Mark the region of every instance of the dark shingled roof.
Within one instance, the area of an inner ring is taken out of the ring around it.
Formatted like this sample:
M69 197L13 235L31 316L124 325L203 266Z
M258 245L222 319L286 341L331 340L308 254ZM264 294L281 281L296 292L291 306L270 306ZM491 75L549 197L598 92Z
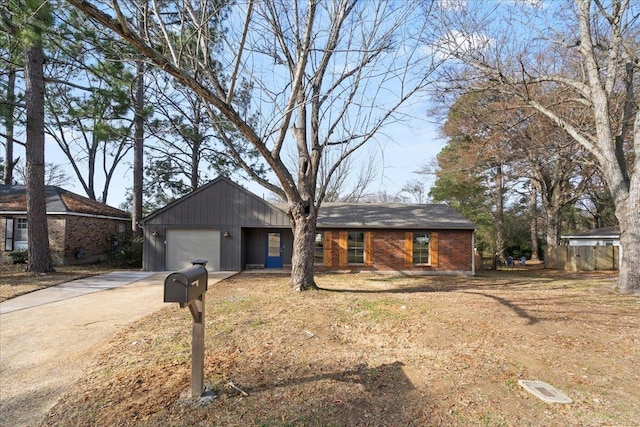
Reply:
M613 226L609 227L604 227L575 233L570 235L564 235L560 238L567 238L578 239L582 238L586 239L595 238L604 238L602 237L618 238L620 235L620 226Z
M378 228L401 229L476 229L477 225L467 219L446 205L440 204L380 204L358 203L323 203L319 209L317 224L317 228Z
M79 214L120 218L127 219L131 216L124 211L68 191L59 187L53 186L45 186L45 192L47 211L48 214ZM21 185L0 185L0 213L5 212L26 212L26 187Z

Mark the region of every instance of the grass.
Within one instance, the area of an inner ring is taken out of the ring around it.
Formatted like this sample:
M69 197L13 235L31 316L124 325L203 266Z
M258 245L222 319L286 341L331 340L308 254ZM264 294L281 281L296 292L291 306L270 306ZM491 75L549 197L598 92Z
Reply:
M390 277L360 274L325 274L315 278L322 290L294 294L288 287L286 275L242 274L212 286L207 293L206 320L205 378L219 396L205 407L179 396L189 388L191 316L187 309L170 306L126 329L102 349L94 365L49 414L45 425L226 426L400 426L457 425L470 426L537 425L633 425L640 417L640 377L636 363L640 356L640 305L638 297L615 293L615 273L601 272L580 275L541 270L484 272L478 277ZM517 386L518 379L541 379L564 391L575 401L570 405L547 405ZM248 398L227 384L231 382L249 394Z

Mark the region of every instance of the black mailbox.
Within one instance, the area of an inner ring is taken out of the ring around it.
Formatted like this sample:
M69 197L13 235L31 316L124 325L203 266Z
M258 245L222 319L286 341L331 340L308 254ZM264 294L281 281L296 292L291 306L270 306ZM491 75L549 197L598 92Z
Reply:
M205 266L207 262L194 262L193 266L170 274L165 280L164 285L164 303L179 302L181 307L185 307L205 293L208 287L208 274Z
M193 266L170 274L165 280L164 287L164 302L168 303L175 302L179 303L181 308L188 307L193 317L192 340L191 395L195 398L204 396L204 328L205 296L208 286L208 274L206 268L207 260L196 260L192 262Z

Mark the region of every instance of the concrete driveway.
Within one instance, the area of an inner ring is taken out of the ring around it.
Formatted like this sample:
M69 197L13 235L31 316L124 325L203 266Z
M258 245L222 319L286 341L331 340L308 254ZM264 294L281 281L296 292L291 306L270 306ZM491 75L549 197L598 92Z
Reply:
M87 278L34 292L0 303L0 426L34 426L40 423L48 411L63 395L69 386L79 379L83 371L94 359L102 343L109 341L121 328L168 305L163 302L163 279L170 273L126 272L115 272ZM236 272L214 272L209 274L209 286L230 276Z

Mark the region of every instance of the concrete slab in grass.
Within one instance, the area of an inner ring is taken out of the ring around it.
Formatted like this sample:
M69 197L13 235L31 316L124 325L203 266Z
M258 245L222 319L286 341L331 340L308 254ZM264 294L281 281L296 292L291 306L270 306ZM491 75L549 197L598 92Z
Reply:
M547 403L572 403L572 399L561 391L546 383L541 381L519 380L518 383L528 391Z

